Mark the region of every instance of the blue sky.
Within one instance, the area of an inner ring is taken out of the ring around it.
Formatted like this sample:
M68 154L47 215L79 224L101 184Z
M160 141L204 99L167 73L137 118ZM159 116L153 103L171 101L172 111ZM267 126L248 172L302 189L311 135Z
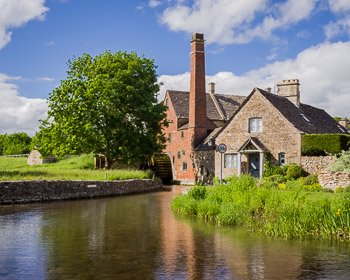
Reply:
M11 133L17 131L26 131L32 135L38 127L38 119L44 118L47 111L46 97L65 77L67 60L85 53L95 55L106 51L133 51L154 59L158 69L159 81L164 83L158 97L163 98L166 89L189 90L189 52L191 33L196 32L204 33L206 40L206 64L207 82L215 82L219 93L248 95L254 87L272 87L280 79L299 78L301 85L301 101L322 108L333 115L350 116L350 0L283 0L279 1L261 0L162 0L130 0L126 1L104 0L0 0L0 129L0 133Z

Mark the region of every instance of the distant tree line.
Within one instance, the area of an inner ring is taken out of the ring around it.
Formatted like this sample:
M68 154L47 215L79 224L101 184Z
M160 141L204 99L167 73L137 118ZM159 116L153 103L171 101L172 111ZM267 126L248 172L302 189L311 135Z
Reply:
M31 146L32 138L25 133L23 132L18 132L20 133L6 134L0 134L0 155L9 155L26 154L30 152L31 148Z

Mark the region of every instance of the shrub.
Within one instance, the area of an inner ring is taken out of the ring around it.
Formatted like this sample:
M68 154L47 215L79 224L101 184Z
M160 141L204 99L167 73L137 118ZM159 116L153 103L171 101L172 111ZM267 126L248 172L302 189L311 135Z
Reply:
M303 177L307 175L306 171L300 166L296 164L290 164L287 166L286 177L289 180L294 180Z
M271 175L273 176L266 177L259 181L259 186L262 186L266 188L269 188L274 187L272 188L278 187L278 185L285 182L286 180L284 176L282 175Z
M334 189L334 193L341 193L345 191L345 190L342 186L338 186Z
M319 191L323 191L323 187L318 183L314 183L309 185L304 185L303 188L304 189L308 191L316 192Z
M302 136L302 155L315 156L323 156L327 154L337 154L344 150L350 150L350 135L342 134L306 134Z
M299 179L302 184L307 186L308 185L312 185L318 183L318 179L317 175L313 174L308 175L307 177L303 177Z
M331 165L329 169L334 172L341 172L350 173L350 150L348 151L342 151L340 155L337 159L336 162Z

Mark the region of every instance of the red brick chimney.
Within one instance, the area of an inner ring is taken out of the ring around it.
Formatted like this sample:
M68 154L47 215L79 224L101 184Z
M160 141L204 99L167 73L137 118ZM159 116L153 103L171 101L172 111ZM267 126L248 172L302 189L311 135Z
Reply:
M204 38L203 34L194 33L192 36L191 47L191 63L190 86L189 114L189 131L191 135L191 145L194 149L207 135L208 125L208 121L206 111L206 98L205 65Z

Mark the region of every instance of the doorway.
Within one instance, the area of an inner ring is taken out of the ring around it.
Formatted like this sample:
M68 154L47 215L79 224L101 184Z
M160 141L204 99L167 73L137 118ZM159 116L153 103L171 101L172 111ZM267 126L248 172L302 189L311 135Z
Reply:
M258 153L252 153L248 155L249 163L249 174L250 174L254 177L259 178L260 176L260 154Z

